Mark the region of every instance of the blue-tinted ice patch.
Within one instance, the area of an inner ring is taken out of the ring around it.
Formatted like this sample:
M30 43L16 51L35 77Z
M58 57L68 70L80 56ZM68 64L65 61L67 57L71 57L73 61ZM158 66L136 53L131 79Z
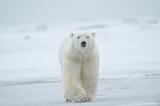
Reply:
M78 30L87 30L98 29L102 29L110 27L106 25L97 24L95 25L90 25L86 26L88 25L80 27L79 26Z

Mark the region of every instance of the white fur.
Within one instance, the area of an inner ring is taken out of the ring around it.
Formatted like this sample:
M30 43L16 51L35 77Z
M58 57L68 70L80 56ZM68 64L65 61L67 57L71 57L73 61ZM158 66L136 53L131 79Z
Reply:
M98 79L99 59L97 47L95 43L95 33L73 33L65 39L61 46L59 54L60 63L63 76L62 75L64 86L64 90L65 96L64 94L65 101L72 102L80 102L95 101L96 99L96 94ZM85 47L81 47L81 43L82 41L86 41L87 42L87 46ZM79 36L80 38L78 39L77 37ZM89 38L86 37L88 36Z

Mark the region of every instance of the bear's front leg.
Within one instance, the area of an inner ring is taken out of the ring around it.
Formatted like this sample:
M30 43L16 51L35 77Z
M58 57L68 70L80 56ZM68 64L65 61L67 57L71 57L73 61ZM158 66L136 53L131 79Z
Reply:
M82 73L81 78L82 76L81 81L81 86L83 87L87 94L89 98L89 101L92 102L96 101L96 95L98 80L98 72L99 74L98 69L98 65L99 65L97 61L98 60L96 60L88 62L84 64L83 65Z
M66 102L85 102L89 100L89 99L86 94L83 88L80 88L79 84L81 71L81 64L77 62L73 61L67 61L63 71L64 71L63 74L64 90L65 93L64 98Z

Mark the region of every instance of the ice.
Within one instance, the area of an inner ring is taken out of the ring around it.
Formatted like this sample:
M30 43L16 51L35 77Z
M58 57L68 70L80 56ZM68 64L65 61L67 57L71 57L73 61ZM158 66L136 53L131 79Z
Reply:
M160 20L153 18L145 19L129 18L127 19L114 19L97 21L97 20L81 21L55 24L53 23L35 24L20 26L1 27L0 30L0 106L49 106L58 105L62 106L69 105L91 105L95 106L99 105L118 106L160 106L160 33ZM75 31L96 32L96 39L100 53L100 74L97 98L97 101L92 103L84 103L80 104L72 103L65 103L63 100L63 92L61 82L61 73L58 58L58 52L59 46L63 39L71 32L77 32Z

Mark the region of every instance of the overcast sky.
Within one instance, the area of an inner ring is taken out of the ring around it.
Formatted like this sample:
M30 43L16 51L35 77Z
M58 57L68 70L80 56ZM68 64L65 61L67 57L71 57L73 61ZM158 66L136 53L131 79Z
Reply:
M114 17L115 18L137 17L144 17L153 16L160 17L160 0L0 0L0 25L15 25L24 24L41 23L45 23L59 21L72 21L88 19L102 19Z

